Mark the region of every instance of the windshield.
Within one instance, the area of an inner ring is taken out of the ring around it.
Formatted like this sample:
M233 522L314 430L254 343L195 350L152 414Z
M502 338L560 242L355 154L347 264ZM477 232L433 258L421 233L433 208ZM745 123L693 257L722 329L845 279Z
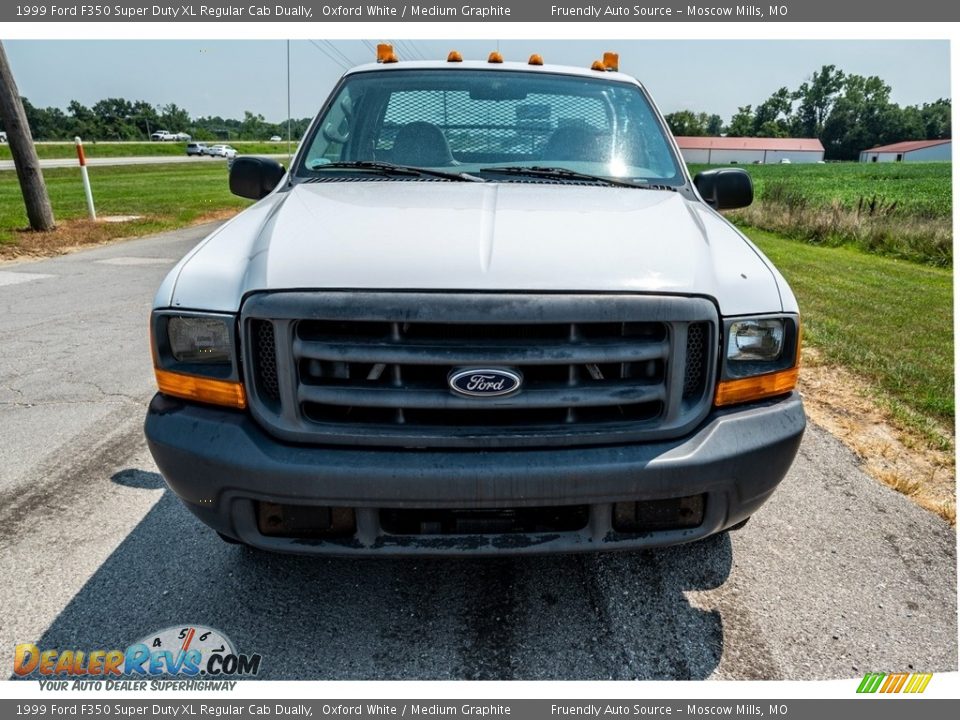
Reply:
M471 70L452 68L360 73L346 77L315 129L297 172L298 177L373 172L361 164L374 162L476 175L503 182L531 180L518 172L501 172L505 168L552 168L630 183L679 186L685 183L663 130L642 90L637 85L596 77L581 77L539 72ZM556 181L571 177L554 175Z

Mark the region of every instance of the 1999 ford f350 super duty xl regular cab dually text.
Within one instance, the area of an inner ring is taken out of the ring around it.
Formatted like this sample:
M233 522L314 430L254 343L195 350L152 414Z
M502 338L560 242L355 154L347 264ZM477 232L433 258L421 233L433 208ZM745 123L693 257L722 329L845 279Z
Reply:
M385 45L378 61L345 73L307 132L288 171L268 158L237 158L230 172L231 190L258 202L208 236L175 267L158 290L150 323L158 390L145 419L148 444L167 483L190 510L225 539L279 552L352 555L505 554L633 549L692 541L740 525L770 497L796 455L806 421L796 386L800 343L799 308L787 283L764 255L716 211L752 203L752 182L740 168L710 169L691 180L661 115L638 80L617 71L612 53L589 68L551 66L535 55L528 62L474 61L400 62Z

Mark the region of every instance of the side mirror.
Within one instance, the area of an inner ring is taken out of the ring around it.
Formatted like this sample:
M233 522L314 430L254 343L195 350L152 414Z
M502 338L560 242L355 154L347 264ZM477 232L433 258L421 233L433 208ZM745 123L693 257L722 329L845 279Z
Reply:
M741 169L724 168L705 171L698 174L694 179L694 183L702 198L712 207L717 210L734 209L749 206L753 200L753 185L749 174Z
M275 189L285 174L284 166L271 159L258 157L236 157L233 162L229 174L229 186L232 193L239 196L256 200L263 198Z

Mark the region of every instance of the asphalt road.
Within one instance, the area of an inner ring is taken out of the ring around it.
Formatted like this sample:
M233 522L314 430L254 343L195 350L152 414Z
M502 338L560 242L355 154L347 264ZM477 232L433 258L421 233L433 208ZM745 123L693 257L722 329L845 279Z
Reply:
M853 455L824 430L810 426L796 464L774 497L743 530L688 546L636 553L539 558L411 561L322 560L265 554L224 544L183 509L164 485L146 449L141 427L153 383L147 340L147 315L154 290L167 270L206 230L197 228L36 262L0 266L0 667L11 668L14 644L34 641L42 648L114 649L167 626L194 623L220 628L244 652L263 655L263 676L272 679L702 679L858 679L866 672L957 670L956 535L947 524L864 475Z

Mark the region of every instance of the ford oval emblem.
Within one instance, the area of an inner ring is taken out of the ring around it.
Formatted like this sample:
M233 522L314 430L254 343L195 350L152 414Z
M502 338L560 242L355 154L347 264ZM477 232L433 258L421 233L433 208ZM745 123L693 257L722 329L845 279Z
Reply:
M448 383L451 390L457 394L470 397L496 397L508 395L519 391L523 381L522 377L518 372L506 369L483 368L454 369L448 376Z

